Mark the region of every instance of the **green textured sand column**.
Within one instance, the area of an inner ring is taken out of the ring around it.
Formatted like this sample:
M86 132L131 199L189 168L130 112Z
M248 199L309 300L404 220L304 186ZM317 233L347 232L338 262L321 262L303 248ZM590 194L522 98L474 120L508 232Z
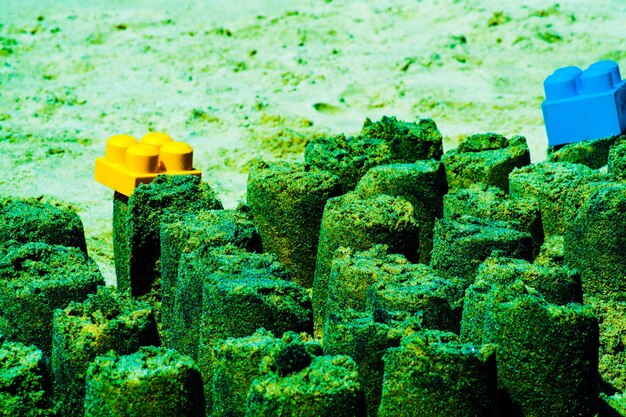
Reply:
M612 299L626 301L626 295L626 224L626 184L616 183L611 185L600 188L585 201L574 218L568 226L564 237L565 257L565 264L578 270L581 274L585 295L596 295Z
M464 216L457 220L443 219L437 221L434 231L434 247L431 265L438 274L452 280L457 280L465 288L474 282L479 265L497 250L503 256L528 260L532 260L532 239L529 233L517 231L509 222L492 221Z
M247 401L246 417L359 417L364 416L361 387L359 383L356 363L349 356L320 356L310 359L302 347L298 356L291 348L275 356L274 372L256 379L251 385ZM287 355L294 356L300 360L285 361L281 364L275 363Z
M233 210L203 210L186 214L180 220L162 225L160 234L161 250L160 264L161 268L161 301L162 343L168 347L175 347L174 329L175 303L181 255L191 252L201 247L213 247L229 244L255 252L261 252L261 241L246 206L241 205ZM201 284L196 287L201 289Z
M598 347L599 332L597 320L590 308L577 304L559 306L547 302L539 296L529 294L518 297L509 302L499 304L496 311L498 349L497 353L498 387L505 394L501 399L502 414L509 416L535 416L550 417L575 416L595 416L597 397Z
M343 192L353 191L361 177L371 168L378 165L398 163L413 163L418 160L440 159L443 153L442 142L442 135L438 130L435 122L430 119L420 119L415 122L408 122L400 121L393 117L383 116L380 121L374 122L366 118L361 135L354 137L347 137L343 135L316 138L308 142L305 148L304 155L305 165L331 172L339 178Z
M0 334L0 417L52 417L56 415L51 399L49 378L47 373L46 361L42 351L33 346L26 346L20 343L6 341Z
M292 332L287 332L280 338L275 338L270 332L260 328L251 336L240 338L231 338L218 341L214 347L215 363L215 368L212 380L212 394L213 402L212 417L218 417L241 416L245 415L248 391L255 378L265 375L275 365L293 370L299 366L307 366L313 356L318 356L322 354L321 347L317 342Z
M367 311L371 314L375 309L381 309L419 314L425 327L451 331L458 330L460 315L459 306L462 293L455 283L437 276L428 265L410 263L403 255L389 254L387 245L375 245L370 249L360 252L355 252L348 248L340 247L335 253L329 279L327 304L325 317L341 314L349 309L358 312Z
M232 245L228 245L214 248L206 245L181 255L178 280L175 288L172 327L172 346L180 352L194 359L198 359L198 347L202 325L203 299L205 286L235 280L280 280L283 284L291 280L290 275L283 265L279 263L274 255L266 253L261 254L248 252L241 248ZM223 337L247 336L248 334L224 334ZM297 288L301 288L295 284L288 283ZM242 329L248 327L242 323ZM269 331L275 327L266 327Z
M250 169L248 177L246 199L262 239L264 251L275 254L280 262L290 271L295 282L307 288L312 287L315 271L315 260L317 253L320 227L326 201L340 194L339 178L327 172L314 169L305 169L302 164L296 163L278 162L269 164L257 159L249 164Z
M328 355L347 355L354 359L358 367L359 378L365 397L366 415L370 417L377 416L382 394L384 370L383 356L389 347L398 347L403 337L421 329L421 321L419 316L404 312L388 312L384 310L378 310L373 313L359 313L351 311L346 311L339 314L332 314L325 323L324 344L324 353Z
M424 331L404 338L400 347L389 349L384 357L384 379L382 397L378 417L428 417L435 416L458 417L482 417L495 415L496 395L496 371L494 349L490 346L476 346L459 342L456 334L437 331Z
M571 269L562 267L547 267L529 263L523 260L503 257L490 257L481 264L478 270L476 281L467 289L464 299L460 333L461 341L477 344L492 342L494 322L494 311L498 303L514 298L519 295L534 291L544 296L547 301L560 305L571 303L581 303L583 298L580 276L577 272ZM484 335L485 330L488 334Z
M163 223L167 222L169 216L176 220L186 213L201 210L221 209L222 205L211 188L196 176L178 175L159 175L151 184L140 184L129 198L118 193L114 194L113 209L113 241L118 289L123 292L127 292L136 297L152 293L154 298L160 298L158 287L160 283L160 230Z
M356 192L365 197L380 194L384 194L396 197L403 197L413 205L414 212L420 228L420 239L419 262L426 264L430 263L432 247L432 238L435 219L443 217L443 197L447 191L447 186L444 167L441 162L434 160L418 161L413 164L399 164L383 165L372 168L361 179L357 185Z
M349 247L355 250L365 250L376 244L388 244L389 252L403 254L410 261L416 261L418 257L419 245L419 228L415 219L412 205L403 198L384 195L379 195L368 197L361 197L355 193L349 193L343 196L330 199L326 206L322 222L313 290L313 306L316 338L323 334L323 320L325 315L331 264L335 250L341 246Z
M55 309L64 308L72 301L82 301L100 285L104 285L104 280L95 262L78 248L38 243L19 244L13 240L0 245L0 332L10 340L34 345L41 349L46 356L50 356L52 340L52 322Z
M537 164L533 164L523 168L514 170L509 176L510 188L510 194L514 197L527 199L533 202L541 211L544 232L546 236L563 234L565 229L566 208L568 203L568 195L589 183L604 180L604 174L593 170L584 165L558 162L545 162Z
M82 303L72 303L65 309L55 311L53 326L52 368L54 380L54 398L59 402L62 415L69 416L79 416L84 414L85 380L88 365L98 356L114 350L117 354L130 354L147 345L159 345L157 330L151 307L147 304L132 299L127 295L121 295L112 287L100 287L97 293L91 295Z
M477 134L468 137L460 143L456 149L450 150L444 154L442 160L445 166L449 188L467 187L472 184L480 182L497 187L508 193L509 183L508 177L510 172L517 168L523 167L530 164L530 152L524 137L516 136L508 139L501 135L493 133Z
M126 356L110 355L97 357L88 369L86 383L85 417L198 417L204 415L204 405L201 379L198 369L192 360L174 351L156 347L142 347L138 352Z
M53 200L43 200L49 202L43 202L38 199L20 199L0 196L0 244L9 240L15 240L21 243L40 242L49 244L76 247L87 253L83 224L77 213L67 205Z

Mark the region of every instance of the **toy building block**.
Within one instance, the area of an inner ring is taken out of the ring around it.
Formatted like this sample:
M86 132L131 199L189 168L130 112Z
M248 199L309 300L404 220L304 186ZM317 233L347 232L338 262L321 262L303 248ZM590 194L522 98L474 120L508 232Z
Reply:
M192 167L193 157L193 150L189 145L183 142L175 142L167 134L152 132L147 134L138 142L134 137L127 135L115 135L108 139L104 158L97 158L95 168L95 180L129 197L138 185L144 183L150 183L159 174L180 175L194 175L200 177L202 173Z
M544 87L546 99L542 104L542 109L549 145L553 146L585 140L601 138L618 135L626 130L626 82L621 79L619 68L616 62L607 60L594 63L585 71L573 66L559 68L544 81Z

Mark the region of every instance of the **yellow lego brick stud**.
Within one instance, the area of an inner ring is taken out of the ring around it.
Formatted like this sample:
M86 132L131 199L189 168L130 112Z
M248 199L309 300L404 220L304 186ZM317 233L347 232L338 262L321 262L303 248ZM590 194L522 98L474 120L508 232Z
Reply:
M157 132L152 132L145 135L140 141L129 135L116 135L109 138L106 145L105 158L96 158L95 173L95 180L127 196L131 195L136 187L142 183L149 183L158 175L166 174L171 175L192 175L201 176L201 172L193 168L193 151L190 145L183 142L175 142L168 134Z

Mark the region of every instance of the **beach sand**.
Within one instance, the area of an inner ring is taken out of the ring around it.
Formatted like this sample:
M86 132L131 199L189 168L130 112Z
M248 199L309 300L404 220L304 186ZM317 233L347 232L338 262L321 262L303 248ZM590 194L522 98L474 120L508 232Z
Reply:
M67 202L77 209L84 223L89 250L110 283L115 283L111 237L112 191L93 181L94 159L103 154L107 137L124 132L139 137L151 130L163 131L195 147L194 163L229 208L245 200L246 164L252 157L299 160L307 140L320 135L358 133L365 118L392 114L403 120L432 117L443 134L445 149L454 147L460 138L483 131L527 137L534 163L544 158L547 144L540 108L543 97L542 80L558 67L570 65L585 67L598 60L611 59L626 65L626 4L623 0L546 2L542 1L378 1L196 0L180 2L158 0L112 1L1 0L0 9L0 194L24 197L48 196Z

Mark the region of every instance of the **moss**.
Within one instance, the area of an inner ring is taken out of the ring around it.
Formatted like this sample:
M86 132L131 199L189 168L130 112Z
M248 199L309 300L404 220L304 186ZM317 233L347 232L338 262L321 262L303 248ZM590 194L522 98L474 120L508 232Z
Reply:
M96 293L89 295L83 303L71 302L67 308L55 312L53 327L52 369L54 376L54 387L55 399L60 402L62 415L84 415L85 379L88 366L98 355L103 355L111 350L119 354L129 354L138 350L140 346L159 344L158 337L152 309L148 304L133 300L129 296L120 294L112 287L100 287Z
M73 247L77 247L87 254L83 225L79 215L69 207L61 203L52 201L48 203L35 199L21 199L0 197L0 242L15 240L21 243L36 242Z
M179 275L175 291L172 321L172 345L180 352L196 360L202 320L203 290L204 286L238 279L257 280L280 280L291 281L291 276L285 268L270 254L251 253L232 245L220 247L202 246L189 252L185 249L180 261Z
M277 373L270 373L254 380L248 393L246 417L260 416L267 417L273 416L326 417L350 417L363 415L361 386L358 381L357 364L347 356L319 356L312 359L310 365L299 371L282 376Z
M504 192L509 192L508 175L513 170L530 164L530 153L524 137L516 136L509 139L494 133L472 135L461 142L458 147L447 152L443 157L449 188L466 187L474 183L481 182L501 188Z
M609 157L609 151L616 141L618 137L615 136L611 137L577 142L567 144L557 149L549 147L546 161L553 162L562 162L580 164L585 165L593 169L597 169L607 165Z
M251 336L240 338L229 338L218 341L214 348L215 365L212 380L212 400L213 406L212 417L233 416L244 416L246 411L246 400L249 388L255 378L272 371L282 376L297 372L310 364L313 357L321 354L321 347L315 342L292 332L285 333L282 338L276 338L269 332L264 329L259 329Z
M0 330L8 339L37 346L48 356L51 351L51 334L53 311L58 308L64 308L72 301L83 301L89 294L95 292L97 287L104 284L104 280L95 262L89 258L78 248L38 243L19 244L13 240L0 245Z
M389 312L382 310L378 310L374 313L355 312L347 308L342 312L330 315L325 324L324 341L324 353L328 355L336 355L341 354L350 356L358 364L359 380L364 392L367 416L376 416L380 403L383 385L384 366L382 358L388 348L399 346L401 339L406 336L422 328L420 317L404 312Z
M174 343L172 331L175 299L179 270L179 263L182 252L189 253L200 247L215 247L229 244L255 252L261 252L261 241L248 209L245 205L240 205L234 210L218 210L196 211L185 214L179 221L162 224L160 236L161 248L161 320L163 325L162 336L165 345L170 346Z
M176 220L186 213L202 210L221 209L222 205L211 188L206 183L202 183L198 177L182 175L159 175L152 183L139 185L127 200L117 193L114 198L114 244L117 284L121 291L128 292L134 296L146 295L152 292L157 294L160 283L160 230L163 223L167 222L170 215Z
M434 232L434 247L431 265L438 274L453 281L457 280L465 289L474 281L480 264L497 250L501 255L528 260L532 260L532 239L528 233L518 231L519 227L512 227L510 222L492 221L463 216L457 220L441 219L436 222Z
M196 366L190 358L181 355L175 351L156 347L142 347L135 354L121 356L110 354L103 356L98 356L88 369L86 383L85 417L137 417L142 416L165 417L195 417L203 415L204 409L200 376Z
M419 246L419 228L414 218L413 207L405 199L381 195L364 198L355 193L350 193L343 196L329 199L325 207L320 234L313 291L313 302L316 336L321 336L328 290L328 282L333 254L339 246L351 247L355 250L366 250L376 243L389 245L389 251L405 255L411 261L416 260Z
M406 337L399 347L389 349L384 357L385 369L382 399L378 416L411 416L415 417L439 415L464 417L493 415L495 405L496 371L493 348L489 346L478 347L460 342L455 334L437 331L422 331Z
M442 140L442 136L433 120L429 119L420 119L416 122L406 122L397 120L396 117L383 116L378 122L372 122L368 117L364 122L361 134L367 138L373 138L385 140L390 145L391 155L391 162L407 162L411 163L417 160L428 160L432 159L439 160L443 154Z
M317 251L320 227L325 204L329 198L339 195L340 186L338 177L327 172L313 169L306 169L302 164L281 162L268 164L260 160L254 160L250 165L246 198L263 241L264 250L275 254L280 262L291 272L295 282L307 288L312 287L315 270L315 258Z
M616 183L609 186L602 187L585 200L574 219L566 230L564 239L565 257L565 264L578 270L581 274L585 295L601 295L613 299L626 301L626 283L623 278L626 273L626 231L626 184Z
M443 217L450 219L455 219L465 215L489 220L510 222L513 226L517 224L521 226L518 230L530 233L533 241L533 256L537 255L544 240L544 235L541 214L533 200L514 198L497 187L490 186L482 183L477 183L465 188L454 190L444 196L443 201Z
M412 164L399 164L383 165L372 168L361 179L357 185L356 192L365 197L381 194L404 198L412 204L416 219L420 227L420 242L419 259L421 263L429 264L432 248L432 236L435 219L443 216L443 197L447 190L447 185L445 177L445 171L442 163L434 160L416 161Z
M42 351L33 346L26 346L20 343L6 341L0 334L0 416L41 417L55 416L56 412L51 402L49 382L47 376L46 361Z
M502 415L562 416L567 415L594 416L596 405L596 382L598 366L598 322L590 308L575 303L562 306L548 303L537 295L524 295L505 303L499 303L495 311L497 326L496 338L498 345L497 365L498 369L498 385L509 401L502 401Z
M530 199L541 211L545 236L563 234L565 226L564 215L568 193L580 187L589 182L594 182L603 180L603 175L585 166L577 164L545 162L514 170L510 176L510 192L513 197Z

